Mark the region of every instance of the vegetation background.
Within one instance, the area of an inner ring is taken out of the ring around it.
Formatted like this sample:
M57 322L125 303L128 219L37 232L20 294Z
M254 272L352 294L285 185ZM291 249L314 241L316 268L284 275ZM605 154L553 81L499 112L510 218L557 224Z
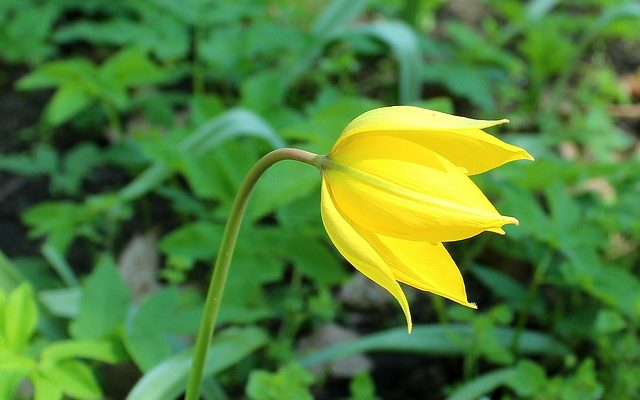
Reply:
M323 230L319 213L319 176L310 166L282 163L269 172L254 193L230 274L203 393L205 399L479 399L640 399L640 145L640 3L626 0L369 0L298 1L280 0L55 0L2 0L0 10L0 399L170 399L181 397L210 268L230 204L244 174L259 157L274 148L291 145L325 154L348 121L365 110L384 105L411 104L476 118L510 118L510 124L492 132L532 152L537 162L508 165L476 180L502 213L520 218L520 227L507 227L507 237L488 234L448 246L465 277L469 298L480 305L476 312L429 294L411 292L415 331L408 337L402 316L392 297L354 272L332 248Z

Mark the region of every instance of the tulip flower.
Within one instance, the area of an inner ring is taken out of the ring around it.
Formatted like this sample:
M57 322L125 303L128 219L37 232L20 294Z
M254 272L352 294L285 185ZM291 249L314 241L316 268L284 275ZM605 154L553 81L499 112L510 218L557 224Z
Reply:
M233 203L216 260L198 336L185 400L198 400L203 370L242 217L252 188L266 169L280 160L296 160L319 167L322 177L321 200L321 216L328 235L339 251L355 268L388 291L397 299L406 317L409 333L412 326L409 306L399 282L434 293L469 307L476 307L467 300L463 279L457 267L442 243L460 240L488 231L503 234L502 225L519 223L515 218L500 215L468 176L481 173L513 160L532 158L525 150L505 143L481 130L508 120L489 121L468 119L419 108L402 106L376 109L363 114L348 125L328 155L323 156L292 148L278 149L264 156L248 173Z
M347 126L329 154L322 161L321 215L328 235L338 250L356 269L391 293L402 306L410 332L412 325L408 302L398 282L437 294L466 306L476 308L475 304L468 301L462 276L442 243L465 239L486 231L504 234L501 227L506 224L519 224L515 218L501 215L468 176L486 171L513 160L532 158L527 152L485 133L481 129L503 123L508 120L487 121L464 118L415 107L398 106L376 109L359 116Z

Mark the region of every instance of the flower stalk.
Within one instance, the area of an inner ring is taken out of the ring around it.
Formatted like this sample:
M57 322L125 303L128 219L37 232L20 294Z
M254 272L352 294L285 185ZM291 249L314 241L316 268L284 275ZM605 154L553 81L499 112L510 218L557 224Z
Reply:
M290 148L283 148L272 151L263 157L254 165L245 178L234 200L223 235L220 247L215 262L196 343L192 367L189 377L184 400L198 400L200 395L200 388L207 354L214 331L216 321L231 261L241 224L251 192L258 180L268 168L279 161L286 160L295 160L319 167L323 157L313 153L302 150Z

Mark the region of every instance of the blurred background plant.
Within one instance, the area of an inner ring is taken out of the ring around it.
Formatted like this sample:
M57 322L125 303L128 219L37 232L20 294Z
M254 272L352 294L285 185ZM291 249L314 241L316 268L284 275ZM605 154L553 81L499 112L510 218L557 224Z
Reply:
M470 300L478 302L479 311L468 310L429 294L413 293L414 333L408 337L394 301L351 270L328 243L319 217L319 177L309 166L280 164L267 174L254 194L230 275L202 395L207 399L476 399L484 396L531 399L627 399L640 397L640 277L640 145L640 5L634 1L471 0L347 0L319 1L191 0L187 1L3 0L0 5L0 388L3 398L178 399L184 388L192 343L213 258L233 196L249 166L271 149L289 145L326 153L346 123L361 112L385 104L411 104L477 118L511 118L511 124L493 132L530 151L538 161L507 166L476 180L504 214L519 217L521 226L507 228L506 239L486 234L449 247L464 274Z

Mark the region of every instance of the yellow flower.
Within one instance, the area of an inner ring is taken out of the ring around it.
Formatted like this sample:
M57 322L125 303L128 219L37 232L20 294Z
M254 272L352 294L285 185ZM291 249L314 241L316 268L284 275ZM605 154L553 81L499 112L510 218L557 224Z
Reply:
M519 224L514 217L501 216L468 176L484 172L513 160L532 158L524 149L505 143L481 130L507 121L503 120L490 121L469 119L415 107L398 106L375 109L361 115L347 126L329 154L321 161L322 183L321 206L323 223L330 238L340 252L355 268L391 293L401 305L410 332L412 325L408 302L398 282L437 294L469 307L477 307L468 301L462 276L442 243L464 239L488 231L504 234L503 224Z

